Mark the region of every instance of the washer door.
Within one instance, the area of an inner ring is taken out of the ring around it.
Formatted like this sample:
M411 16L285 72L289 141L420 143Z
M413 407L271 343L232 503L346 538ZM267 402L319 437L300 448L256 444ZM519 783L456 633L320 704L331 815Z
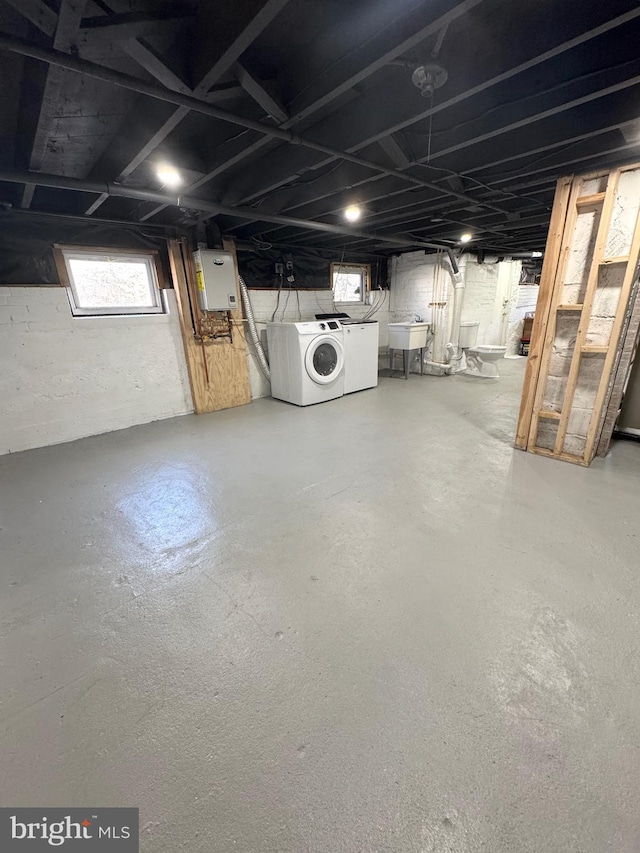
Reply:
M307 349L305 356L305 367L310 378L319 385L326 385L332 383L341 373L344 363L343 348L340 342L334 337L330 335L321 335L314 339Z

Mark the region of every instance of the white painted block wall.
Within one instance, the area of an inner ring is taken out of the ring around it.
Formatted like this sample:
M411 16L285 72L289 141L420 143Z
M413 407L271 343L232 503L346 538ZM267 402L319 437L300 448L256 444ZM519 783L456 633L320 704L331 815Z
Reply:
M169 313L164 315L94 318L72 316L65 288L60 287L0 287L0 453L12 452L66 441L187 413L193 410L174 293L166 290Z
M459 259L459 266L465 282L464 298L461 318L462 322L479 322L478 343L491 344L504 343L507 337L511 311L517 299L521 263L515 259L493 264L494 258L487 258L484 264L479 264L474 256L464 255ZM449 339L454 290L452 278L447 269L439 271L443 282L446 305L443 309L435 310L429 305L434 300L434 287L437 263L435 254L426 255L421 251L409 253L393 258L391 262L391 291L390 322L411 321L416 315L440 326ZM435 361L443 360L444 352L435 353Z
M465 291L461 322L479 322L478 337L477 344L504 345L507 337L509 316L517 297L521 268L521 262L506 260L497 264L495 258L487 258L483 264L478 264L476 257L469 257L465 266Z
M293 322L314 320L317 313L344 312L355 318L361 318L371 310L373 306L343 305L334 305L331 291L295 291L287 292L283 290L280 296L280 302L275 319ZM249 292L258 328L264 341L265 337L266 323L270 321L277 304L277 291L249 289ZM248 335L249 366L251 390L253 399L270 395L269 384L259 369L252 342ZM379 307L372 319L379 320L380 342L380 349L386 349L388 340L389 304L389 290L373 293L373 298Z
M520 339L522 335L525 315L528 313L535 313L539 291L538 285L526 284L518 287L515 301L514 301L509 318L508 334L507 339L507 355L514 355L518 354Z

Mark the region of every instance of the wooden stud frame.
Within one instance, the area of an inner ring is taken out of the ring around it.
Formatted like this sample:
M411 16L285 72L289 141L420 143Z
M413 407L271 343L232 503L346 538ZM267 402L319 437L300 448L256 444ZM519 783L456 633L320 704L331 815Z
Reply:
M544 340L546 336L550 315L553 286L561 248L572 181L572 177L563 177L557 183L541 277L538 298L527 361L522 398L518 422L515 445L519 449L526 450L528 442L533 414L534 400L540 374Z
M618 354L609 387L596 455L605 456L609 450L617 420L620 414L623 398L626 391L631 372L640 345L640 282L637 274L623 328Z
M518 448L587 466L591 463L600 438L607 404L611 395L612 376L620 359L621 338L640 254L640 206L637 212L628 256L605 257L621 176L624 172L640 170L640 163L618 169L577 177L566 177L558 181L551 221L519 417L515 444ZM566 304L562 303L569 256L573 250L574 232L579 214L588 210L599 211L600 215L583 298L581 304ZM550 364L556 341L558 314L569 311L575 312L579 319L578 330L570 357L570 366L558 412L545 406ZM585 357L603 358L602 368L595 390L592 408L580 409L589 418L583 449L580 453L566 451L566 441L582 364ZM611 265L624 266L617 305L606 345L588 343L589 330L602 268ZM557 422L553 448L538 446L540 420ZM606 179L605 192L584 193L583 189L588 182Z

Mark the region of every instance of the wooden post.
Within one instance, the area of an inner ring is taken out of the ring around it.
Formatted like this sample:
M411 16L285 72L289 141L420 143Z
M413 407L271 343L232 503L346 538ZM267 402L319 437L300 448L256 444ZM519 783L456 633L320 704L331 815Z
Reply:
M538 381L535 391L527 447L530 449L536 447L540 415L543 406L549 367L557 326L557 318L560 307L564 276L568 263L574 229L577 217L577 203L582 187L582 179L578 178L573 180L569 194L562 238L559 251L556 257L556 266L550 277L552 290L550 297L550 308L545 330L544 338L540 341L541 353L539 367Z
M599 437L598 432L602 422L602 411L614 364L619 351L621 332L636 272L640 250L640 210L636 220L629 257L619 299L618 307L610 337L609 344L597 393L593 412L588 430L584 455L584 459L587 464L591 462L595 453L595 446Z
M580 322L565 391L554 451L556 455L562 454L579 374L583 347L585 343L589 327L601 264L610 227L617 191L620 172L616 170L610 173L605 194L602 200L602 209L590 267L586 291L580 316ZM590 201L587 207L596 206L600 201Z
M559 179L557 184L544 260L535 316L525 374L523 393L518 422L515 446L520 449L526 450L533 411L533 405L540 372L540 362L550 311L556 268L564 231L572 176Z

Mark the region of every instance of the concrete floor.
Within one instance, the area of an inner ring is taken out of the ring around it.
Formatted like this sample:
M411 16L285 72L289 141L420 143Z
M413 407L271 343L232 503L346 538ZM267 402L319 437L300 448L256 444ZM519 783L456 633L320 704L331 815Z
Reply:
M139 805L143 852L350 853L428 851L507 853L630 853L640 846L639 560L640 446L622 443L589 470L517 452L511 448L523 363L508 361L499 382L465 378L382 379L378 389L303 410L267 398L241 409L201 417L189 416L0 459L2 491L1 649L3 653L0 800L3 805Z

